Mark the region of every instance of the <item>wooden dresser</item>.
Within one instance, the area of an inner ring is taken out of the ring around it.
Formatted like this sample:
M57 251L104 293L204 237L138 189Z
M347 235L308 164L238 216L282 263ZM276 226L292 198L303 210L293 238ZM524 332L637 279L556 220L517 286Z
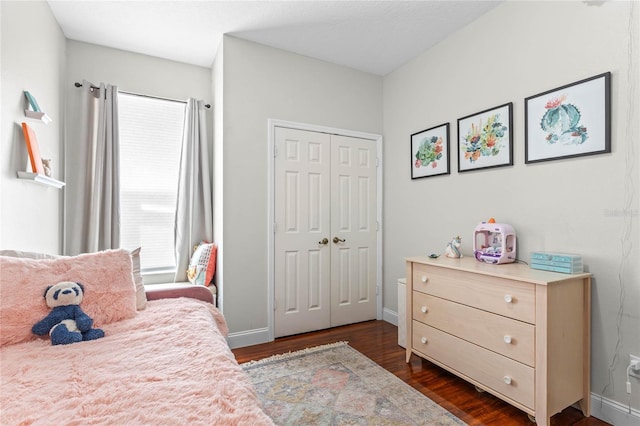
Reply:
M508 264L492 265L479 262L473 258L452 259L442 256L436 259L425 257L414 257L406 259L407 363L413 353L434 363L526 412L540 425L549 425L551 416L578 401L585 417L590 415L590 296L591 274L585 273L572 275L534 270L523 264Z

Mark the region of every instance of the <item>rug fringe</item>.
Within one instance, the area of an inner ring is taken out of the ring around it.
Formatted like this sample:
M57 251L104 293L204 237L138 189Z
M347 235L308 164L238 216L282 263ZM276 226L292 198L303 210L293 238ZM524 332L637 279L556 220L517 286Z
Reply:
M297 356L304 355L338 347L348 345L348 341L339 341L337 342L311 347L296 351L281 354L273 355L269 357L259 360L252 360L245 363L239 364L244 368L252 367L256 366Z

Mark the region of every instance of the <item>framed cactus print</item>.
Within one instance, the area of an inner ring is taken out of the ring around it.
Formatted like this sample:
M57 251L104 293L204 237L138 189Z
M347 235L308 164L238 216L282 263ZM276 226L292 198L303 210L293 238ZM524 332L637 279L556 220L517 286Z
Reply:
M607 72L589 78L525 98L525 163L531 163L598 154L611 152L611 73Z
M411 135L411 178L415 179L440 175L445 175L450 173L449 168L449 122L415 133Z
M512 115L513 103L508 103L503 105L492 108L458 119L458 172L464 172L474 170L497 167L513 165L513 134Z

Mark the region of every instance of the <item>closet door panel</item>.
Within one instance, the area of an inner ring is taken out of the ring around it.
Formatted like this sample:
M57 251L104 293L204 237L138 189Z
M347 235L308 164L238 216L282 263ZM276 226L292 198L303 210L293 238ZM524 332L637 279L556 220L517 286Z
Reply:
M275 321L274 336L278 337L326 328L330 327L330 245L328 241L330 236L330 135L290 129L276 128L275 145L277 154L275 160L275 217L274 264ZM327 237L327 244L321 243Z
M377 200L376 175L376 142L370 140L332 135L331 179L332 254L331 326L336 326L374 319L376 318L376 243L377 235L375 210Z

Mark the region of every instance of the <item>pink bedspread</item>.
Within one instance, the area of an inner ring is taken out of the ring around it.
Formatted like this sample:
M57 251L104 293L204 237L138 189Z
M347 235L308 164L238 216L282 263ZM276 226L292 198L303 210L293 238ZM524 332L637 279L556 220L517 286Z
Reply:
M143 425L181 424L198 425L226 424L261 425L273 423L262 411L251 384L235 360L224 338L227 332L226 324L221 314L212 305L191 299L180 298L153 301L134 318L102 326L107 336L98 340L66 345L53 346L45 339L3 347L1 351L0 425L50 424L61 425Z

